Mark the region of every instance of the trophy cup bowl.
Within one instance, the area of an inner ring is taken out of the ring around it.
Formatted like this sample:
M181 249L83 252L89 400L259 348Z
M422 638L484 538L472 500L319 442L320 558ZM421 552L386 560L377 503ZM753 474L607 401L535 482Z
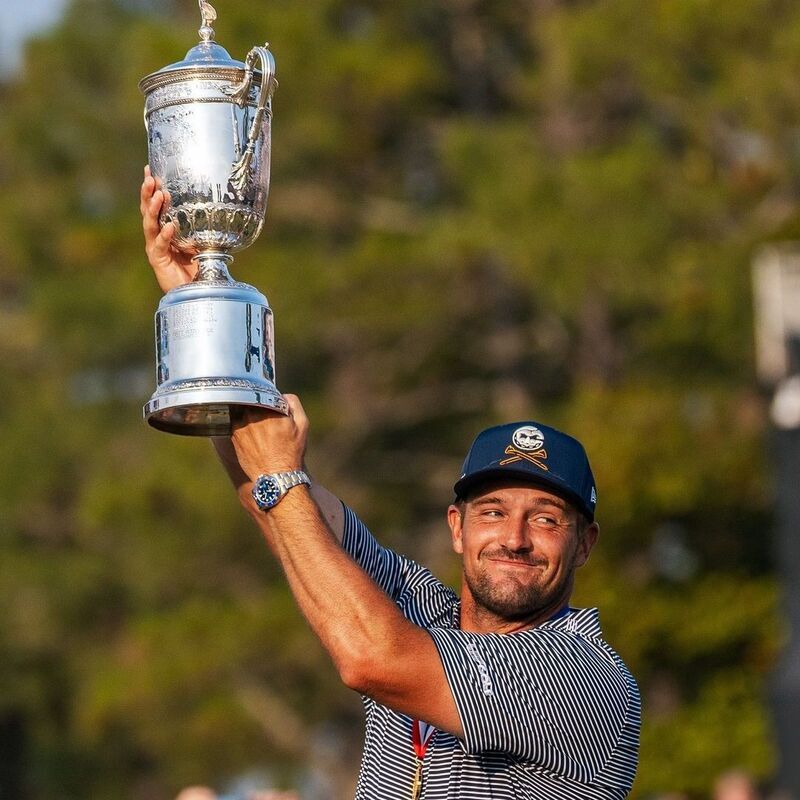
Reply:
M177 231L172 245L197 260L198 273L192 282L168 291L161 301L155 316L156 339L157 389L142 411L151 426L172 433L201 436L225 435L231 433L231 417L236 406L254 406L287 413L288 407L275 384L273 315L265 296L253 287L233 280L227 270L234 253L253 244L263 228L270 180L272 94L276 86L274 60L267 47L254 47L243 62L235 61L214 39L212 24L217 14L207 0L198 0L202 16L201 41L188 52L184 60L145 77L139 84L144 96L150 170L167 194L160 216L161 225L173 222Z

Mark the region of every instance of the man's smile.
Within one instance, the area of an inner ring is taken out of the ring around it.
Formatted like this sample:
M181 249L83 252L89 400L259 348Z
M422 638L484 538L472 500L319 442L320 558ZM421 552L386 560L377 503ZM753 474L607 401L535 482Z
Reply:
M531 568L539 565L528 562L517 560L512 560L500 558L489 558L488 560L494 563L506 566L521 568Z
M522 556L516 556L507 552L490 552L482 555L480 559L504 566L522 568L531 568L536 567L543 568L547 566L547 562L540 558L530 558Z

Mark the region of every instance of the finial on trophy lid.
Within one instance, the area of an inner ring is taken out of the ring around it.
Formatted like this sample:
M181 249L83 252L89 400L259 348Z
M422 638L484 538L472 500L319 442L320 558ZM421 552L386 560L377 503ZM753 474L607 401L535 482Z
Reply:
M217 17L217 13L213 6L206 0L198 0L200 10L202 18L201 27L198 32L203 42L212 42L215 38L215 32L213 28L213 23Z

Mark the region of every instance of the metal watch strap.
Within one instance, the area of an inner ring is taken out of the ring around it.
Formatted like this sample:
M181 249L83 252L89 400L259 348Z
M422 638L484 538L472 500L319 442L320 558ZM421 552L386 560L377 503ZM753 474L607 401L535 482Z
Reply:
M289 472L275 473L271 474L277 481L281 487L284 493L291 488L303 484L311 486L311 480L305 471L301 470L294 470Z

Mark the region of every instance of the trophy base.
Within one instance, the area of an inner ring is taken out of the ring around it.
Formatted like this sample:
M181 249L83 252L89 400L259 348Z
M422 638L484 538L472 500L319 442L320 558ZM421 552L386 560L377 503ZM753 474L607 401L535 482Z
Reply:
M253 407L288 414L288 406L285 399L276 389L244 381L228 382L218 379L206 381L192 381L183 386L172 386L164 393L157 392L143 408L143 415L151 426L162 431L181 435L210 437L230 435L232 431L232 420L243 407Z
M152 427L165 432L191 436L228 436L241 407L254 407L286 414L289 407L275 385L272 313L265 296L249 285L232 281L227 274L228 254L207 253L199 263L207 274L210 270L218 280L199 280L171 289L161 300L155 319L157 367L157 389L143 409L143 416Z

